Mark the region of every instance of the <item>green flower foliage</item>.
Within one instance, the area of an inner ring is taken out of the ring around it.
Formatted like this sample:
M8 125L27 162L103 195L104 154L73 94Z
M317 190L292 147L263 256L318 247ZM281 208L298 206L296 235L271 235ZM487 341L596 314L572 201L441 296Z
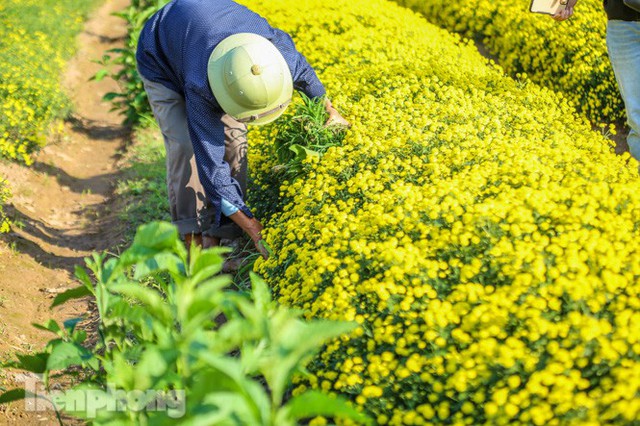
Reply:
M113 109L120 112L124 117L124 123L130 125L144 125L143 117L151 115L151 110L140 76L137 71L135 57L139 34L148 18L170 0L134 0L128 7L115 15L126 21L128 29L125 46L108 51L103 57L101 63L105 67L94 76L97 81L108 76L118 82L121 90L117 92L110 92L104 95L103 100L111 102Z
M345 418L361 424L371 422L343 399L312 391L290 394L291 379L303 373L305 367L326 341L353 331L358 324L325 320L301 321L297 313L273 303L269 288L257 275L251 276L252 290L247 294L226 289L231 283L230 277L221 275L224 248L201 250L193 246L189 254L180 239L176 228L168 223L155 222L139 228L132 245L118 258L107 258L106 254L95 254L86 262L96 283L83 268L77 267L76 275L83 285L56 296L53 306L88 295L94 297L99 315L98 342L92 349L86 347L87 333L77 327L79 320L68 320L62 327L54 321L36 327L56 334L43 352L32 355L21 355L7 366L44 374L47 387L52 374L69 369L68 374L83 379L65 395L76 395L91 391L91 401L103 401L103 405L70 406L64 397L51 400L61 410L99 425L179 424L293 426L306 419L322 416ZM0 403L28 396L21 392L10 391L0 396ZM136 405L131 400L117 401L115 390L124 395L138 395ZM157 406L162 395L166 409L143 409Z

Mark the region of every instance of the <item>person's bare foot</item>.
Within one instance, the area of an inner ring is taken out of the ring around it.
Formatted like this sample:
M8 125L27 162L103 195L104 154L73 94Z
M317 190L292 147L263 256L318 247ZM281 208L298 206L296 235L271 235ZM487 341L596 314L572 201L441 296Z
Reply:
M202 247L203 242L201 233L189 233L191 234L186 234L184 237L184 241L185 245L188 250L191 246L192 245L196 245L200 247Z
M205 249L220 246L220 242L221 242L220 238L203 235L202 238L202 248Z
M242 265L244 259L238 258L228 258L224 261L221 273L234 273L238 271Z

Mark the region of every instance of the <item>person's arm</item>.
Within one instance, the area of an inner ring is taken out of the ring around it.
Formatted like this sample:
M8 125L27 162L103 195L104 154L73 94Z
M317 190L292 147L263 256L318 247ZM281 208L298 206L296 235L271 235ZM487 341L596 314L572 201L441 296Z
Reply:
M577 0L568 0L566 7L561 11L552 16L553 19L557 21L563 21L569 18L573 15L574 11L574 8L577 2Z
M256 248L265 260L269 255L262 241L262 237L261 232L263 228L262 224L257 219L249 217L240 210L228 217L242 229L252 240Z
M268 37L281 52L288 64L291 72L294 84L294 88L311 98L320 98L326 95L326 91L323 85L318 78L316 73L304 56L297 50L293 41L290 35L283 31L275 28L271 28L271 35ZM329 116L326 125L339 125L348 126L350 125L332 105L328 97L325 101L325 108Z
M261 232L263 228L261 223L256 218L250 218L236 207L223 198L221 200L221 209L223 214L228 217L242 229L247 233L260 253L265 259L268 257L268 253L265 248L260 242L262 239Z
M232 178L229 165L224 159L225 151L225 144L224 125L221 120L223 112L217 109L211 101L192 90L186 89L185 94L185 100L188 126L200 180L206 192L217 212L216 223L219 222L221 210L221 199L223 198L231 204L252 218L252 214L244 203L242 191L238 182Z
M315 71L311 66L306 59L296 48L291 36L287 33L279 29L271 27L269 32L265 35L278 49L289 66L292 76L294 89L302 92L311 98L319 98L325 95L326 91L323 85L318 78Z

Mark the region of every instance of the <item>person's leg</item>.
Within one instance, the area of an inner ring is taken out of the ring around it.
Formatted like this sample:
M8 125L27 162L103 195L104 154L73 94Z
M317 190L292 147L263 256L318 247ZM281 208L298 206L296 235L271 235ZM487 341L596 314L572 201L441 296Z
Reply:
M633 157L640 161L640 22L632 22L612 20L608 22L607 33L607 44L610 59L624 103L630 131L627 140L630 152Z
M247 130L246 125L237 121L228 115L223 115L222 120L225 126L225 155L224 160L229 164L231 176L238 181L244 195L246 198L247 182L247 155L248 149ZM232 239L242 235L242 230L228 218L222 216L220 226L206 231L205 234L220 238Z
M213 211L198 177L194 154L188 130L184 97L160 84L143 79L144 86L153 112L163 135L166 150L167 186L172 223L176 226L187 243L195 243L202 246L202 231L209 228L213 217Z

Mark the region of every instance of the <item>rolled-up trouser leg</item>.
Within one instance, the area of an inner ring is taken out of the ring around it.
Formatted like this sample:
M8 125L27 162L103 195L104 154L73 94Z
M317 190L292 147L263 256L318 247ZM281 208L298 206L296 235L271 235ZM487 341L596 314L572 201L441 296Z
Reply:
M194 154L188 129L184 98L178 93L160 84L143 79L143 83L153 112L164 138L166 153L166 178L170 211L173 225L176 225L181 235L199 233L210 227L215 213L207 197L198 177Z

